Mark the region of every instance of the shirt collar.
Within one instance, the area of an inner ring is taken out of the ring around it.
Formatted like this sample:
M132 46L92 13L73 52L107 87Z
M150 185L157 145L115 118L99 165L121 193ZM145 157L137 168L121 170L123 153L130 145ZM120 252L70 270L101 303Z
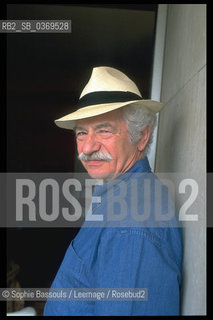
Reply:
M151 168L147 157L144 157L138 161L126 172L120 176L119 175L118 179L112 180L108 182L101 185L95 185L93 192L93 196L99 196L104 193L112 187L117 183L118 183L122 180L126 180L130 175L130 173L136 173L151 172Z
M128 173L133 172L151 172L151 168L149 164L148 158L146 157L143 158L138 161L127 171Z

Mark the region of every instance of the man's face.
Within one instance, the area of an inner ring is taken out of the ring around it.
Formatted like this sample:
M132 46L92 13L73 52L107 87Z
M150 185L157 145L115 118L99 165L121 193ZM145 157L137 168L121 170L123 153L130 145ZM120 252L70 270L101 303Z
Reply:
M131 144L130 141L126 125L122 117L122 113L120 109L97 116L83 119L77 121L75 129L76 133L78 154L81 156L82 152L84 157L81 161L83 165L91 177L107 180L114 179L121 174L129 170L134 164L137 161L141 158L142 154L138 149L136 144ZM102 160L95 160L93 156L100 154ZM102 157L108 154L108 158ZM88 159L84 158L88 155ZM111 160L107 159L111 157Z

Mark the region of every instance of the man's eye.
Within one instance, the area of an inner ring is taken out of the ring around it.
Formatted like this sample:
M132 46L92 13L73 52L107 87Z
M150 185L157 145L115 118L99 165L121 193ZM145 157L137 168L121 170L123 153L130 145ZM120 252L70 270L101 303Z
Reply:
M106 134L110 133L112 133L108 130L101 129L103 130L99 130L98 133Z
M86 132L80 131L82 132L77 132L76 135L76 137L78 137L82 136L86 134Z

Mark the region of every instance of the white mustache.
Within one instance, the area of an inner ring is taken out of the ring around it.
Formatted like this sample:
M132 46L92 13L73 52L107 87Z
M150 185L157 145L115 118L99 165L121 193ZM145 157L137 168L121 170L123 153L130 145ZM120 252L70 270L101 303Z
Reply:
M98 151L87 155L82 152L78 157L78 159L82 161L97 160L102 161L100 160L106 161L110 161L112 160L112 156L108 153L104 153L100 151Z

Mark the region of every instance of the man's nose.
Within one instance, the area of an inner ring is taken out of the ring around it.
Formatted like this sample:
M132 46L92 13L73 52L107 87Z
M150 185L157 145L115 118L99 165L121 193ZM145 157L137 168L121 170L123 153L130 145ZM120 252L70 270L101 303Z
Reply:
M84 144L83 145L82 152L85 154L90 154L92 153L100 150L100 144L96 139L95 134L87 134L85 138Z

